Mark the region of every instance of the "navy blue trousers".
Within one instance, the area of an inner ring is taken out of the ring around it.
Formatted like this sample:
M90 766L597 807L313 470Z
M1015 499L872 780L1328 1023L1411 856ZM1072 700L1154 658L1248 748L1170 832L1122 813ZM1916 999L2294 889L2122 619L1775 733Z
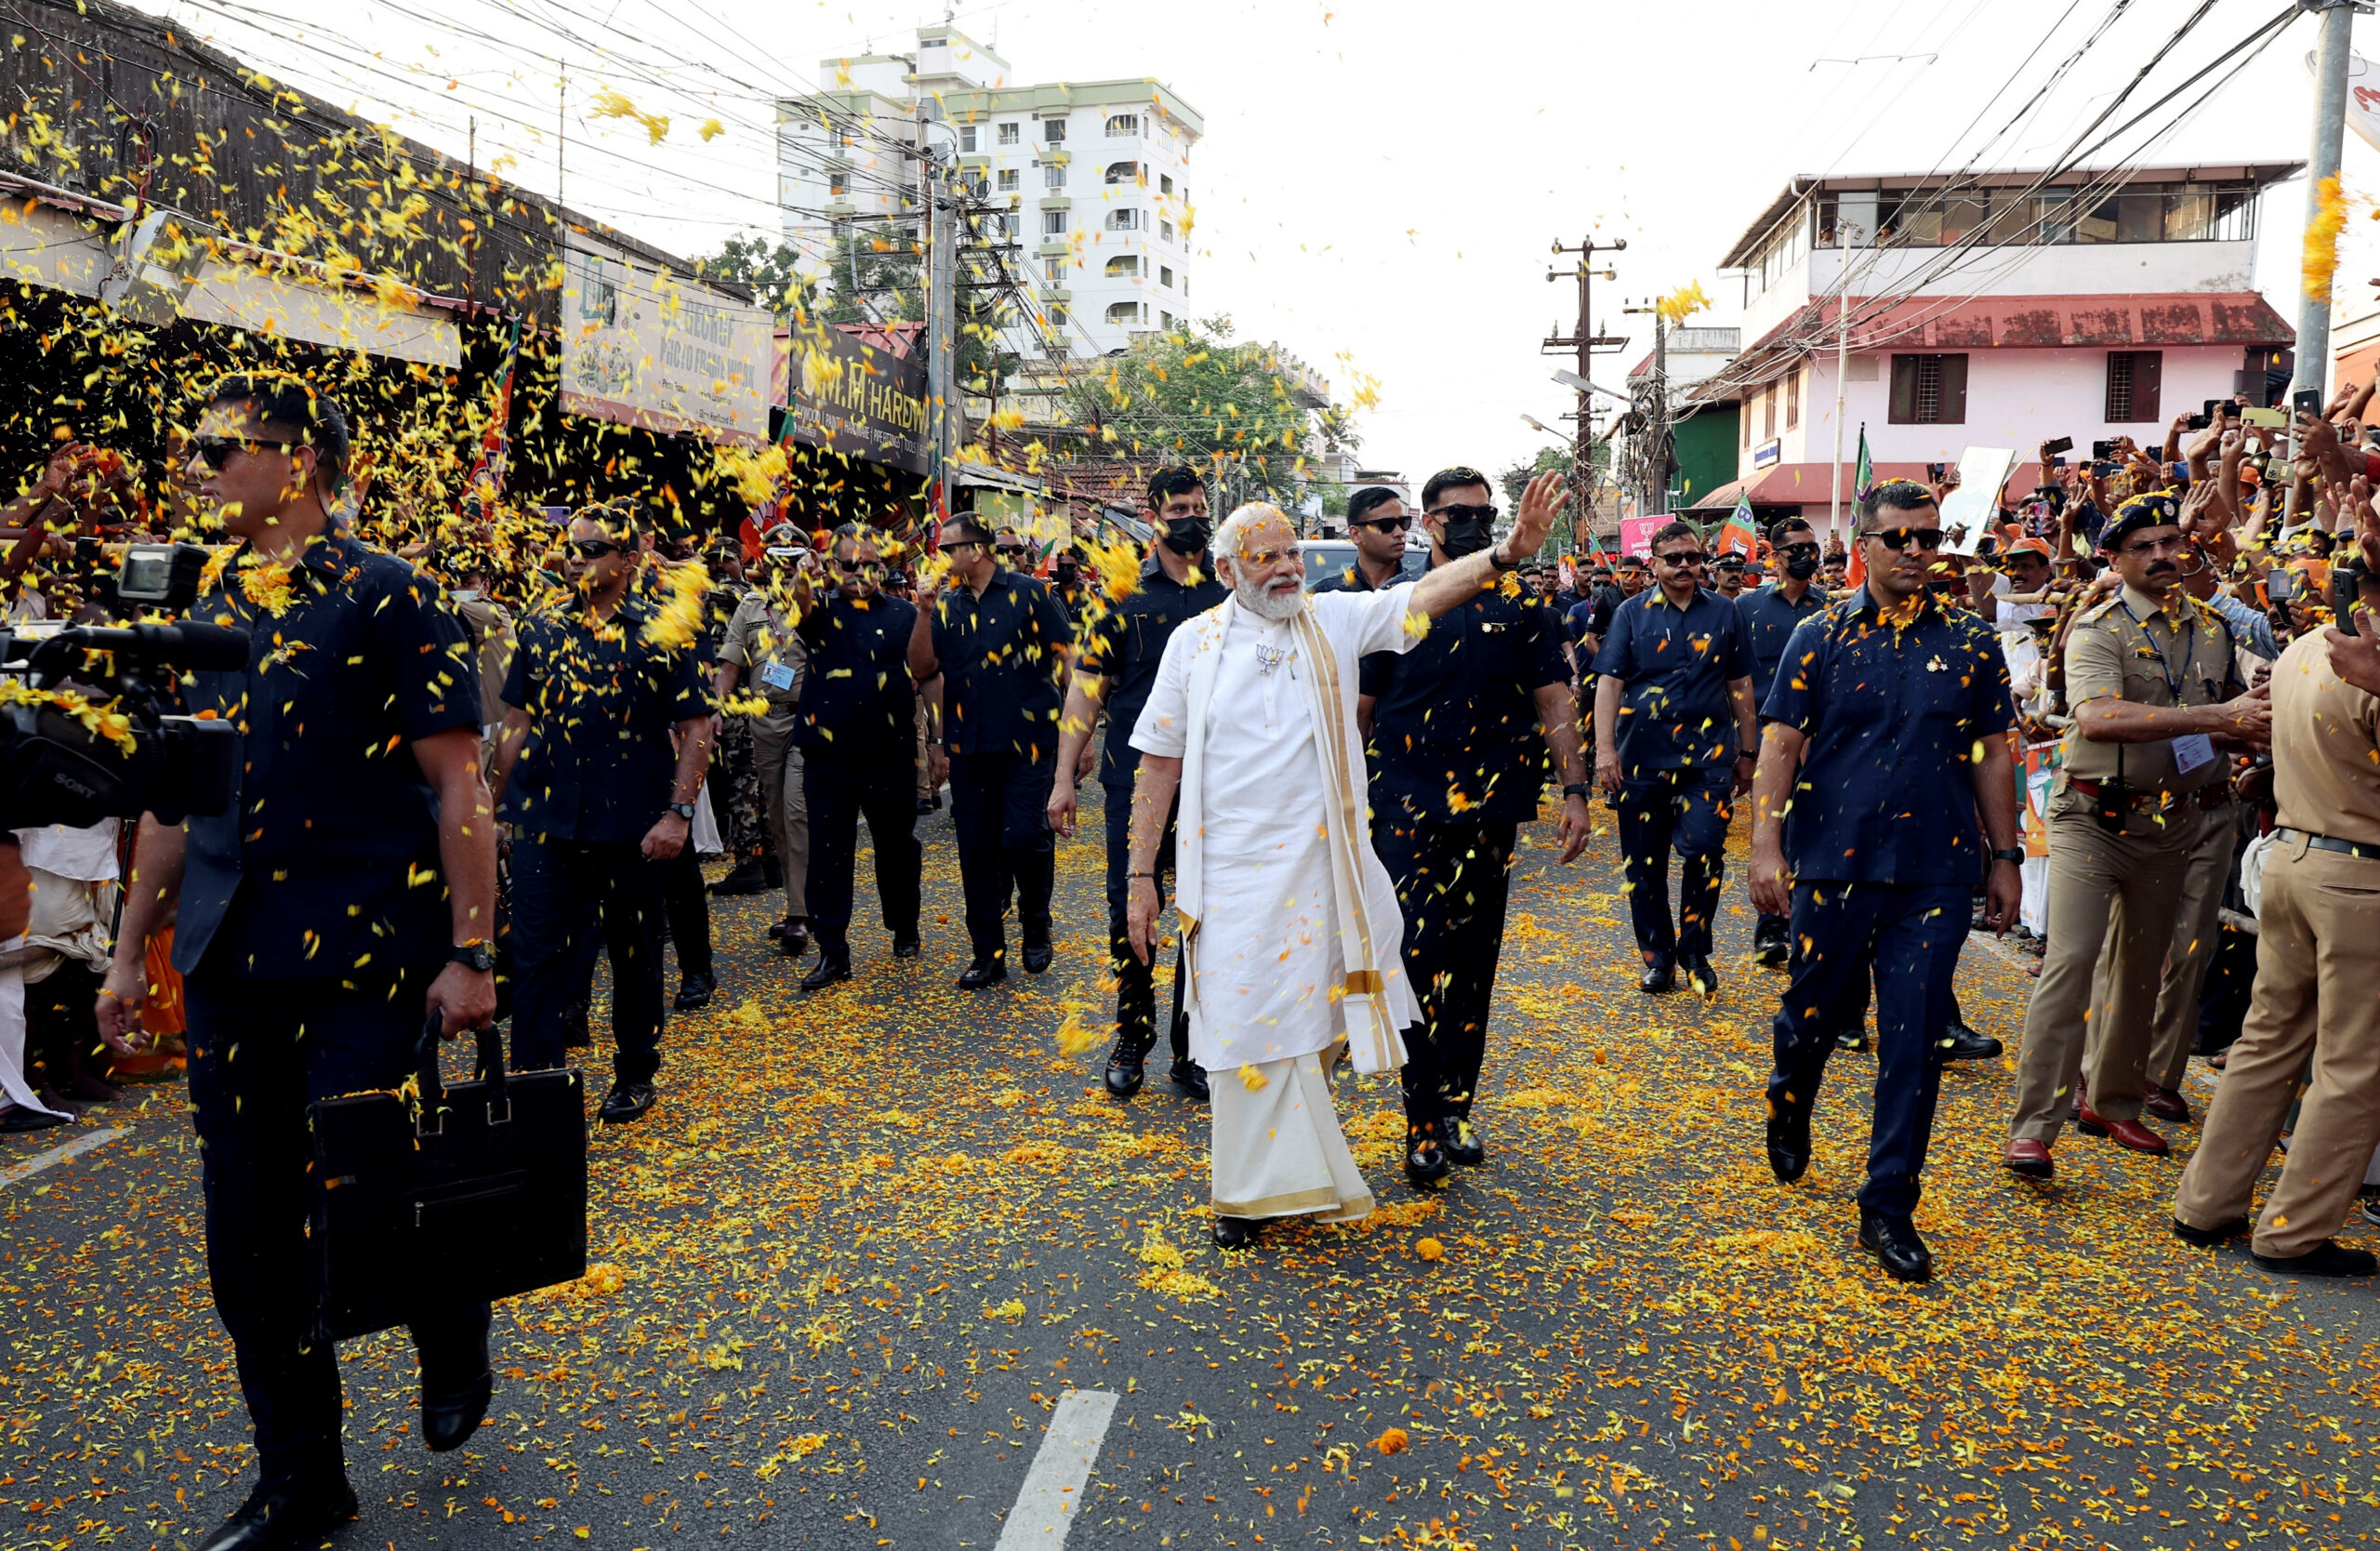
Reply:
M562 1067L565 1012L589 997L594 959L588 937L599 922L611 962L615 1079L621 1083L650 1082L657 1073L664 1013L662 948L666 865L643 857L638 842L589 842L553 839L517 829L510 854L512 936L516 963L510 1060L515 1070Z
M185 980L190 1101L201 1151L208 1275L216 1306L233 1345L239 1381L253 1424L263 1482L317 1479L343 1467L341 1389L334 1344L316 1340L313 1281L307 1239L311 1153L307 1106L316 1099L396 1086L416 1069L416 1046L426 1024L425 993L443 964L347 982L335 975L308 980L240 979L202 967ZM476 1338L488 1328L489 1306L480 1304L421 1311L411 1327L425 1367L445 1365L459 1380L475 1368Z
M1372 838L1376 853L1394 880L1405 921L1402 950L1407 973L1422 1017L1402 1032L1408 1054L1400 1080L1409 1125L1470 1116L1482 1066L1493 990L1505 927L1515 824L1438 822L1413 818L1389 799L1376 804Z
M1679 955L1708 956L1712 949L1712 924L1724 869L1724 850L1732 816L1733 766L1689 769L1639 770L1624 776L1619 807L1619 835L1624 857L1632 921L1640 951L1648 962L1666 962ZM1673 847L1682 860L1677 914L1673 926L1668 891L1668 855Z
M1028 948L1051 942L1051 904L1054 882L1055 838L1047 822L1046 804L1056 774L1054 754L1037 762L1012 755L953 754L950 758L952 815L959 863L967 927L974 957L985 961L1005 959L1004 918L1013 892L1024 942Z
M1132 764L1122 767L1124 784L1102 783L1106 844L1105 887L1108 908L1109 963L1117 980L1116 1023L1118 1036L1129 1035L1144 1047L1154 1045L1154 950L1149 963L1142 963L1130 944L1128 909L1130 864L1130 826L1133 795L1131 781L1138 766L1138 751L1132 751ZM1183 1008L1183 985L1181 949L1177 948L1170 1031L1172 1054L1178 1060L1188 1059L1188 1017ZM1176 866L1175 819L1179 811L1178 794L1155 860L1160 909L1164 904L1167 877Z
M1789 983L1773 1027L1775 1067L1767 1090L1771 1103L1811 1106L1839 1033L1863 1024L1872 974L1877 1019L1877 1071L1867 1180L1858 1197L1861 1208L1888 1215L1909 1215L1917 1205L1943 1067L1942 1032L1953 1013L1953 974L1971 919L1971 885L1805 882L1795 886L1792 909L1792 953Z
M915 761L910 749L901 749L895 758L847 758L819 749L805 749L802 779L812 837L807 888L811 921L822 948L848 955L850 924L853 911L858 827L864 815L872 838L880 916L888 934L915 935L919 929L921 847L915 834Z

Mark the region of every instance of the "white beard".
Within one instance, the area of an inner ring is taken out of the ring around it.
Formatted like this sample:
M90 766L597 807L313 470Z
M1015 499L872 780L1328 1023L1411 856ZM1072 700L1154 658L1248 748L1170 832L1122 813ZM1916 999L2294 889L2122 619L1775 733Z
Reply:
M1283 593L1275 593L1251 587L1246 583L1235 581L1235 596L1239 604L1260 617L1274 622L1282 622L1295 617L1306 604L1302 589L1294 589Z

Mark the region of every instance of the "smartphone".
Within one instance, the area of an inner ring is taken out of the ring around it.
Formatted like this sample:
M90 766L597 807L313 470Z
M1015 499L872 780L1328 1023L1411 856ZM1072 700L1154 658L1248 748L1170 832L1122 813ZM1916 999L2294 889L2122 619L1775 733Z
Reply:
M2294 594L2294 575L2288 570L2277 568L2268 573L2266 579L2266 590L2268 599L2272 603L2278 603L2287 601Z
M2320 389L2301 389L2292 395L2292 405L2294 412L2318 417L2321 414L2322 397Z
M2185 421L2186 428L2194 431L2202 431L2210 428L2212 417L2207 412L2188 417Z
M2051 459L2051 468L2056 469L2063 469L2068 465L2068 458L2061 453L2054 454Z
M2245 421L2248 425L2275 429L2284 428L2289 422L2287 414L2279 408L2263 408L2252 407L2242 411Z
M2119 471L2119 465L2111 459L2100 458L2093 463L2092 470L2094 476L2102 480L2111 478Z
M1926 466L1929 483L1938 484L1943 480L1946 465L1941 462L1929 462Z
M2168 477L2174 480L2187 483L2189 478L2188 465L2184 462L2175 462L2167 465Z
M2062 436L2043 444L2042 451L2051 454L2057 454L2070 451L2074 445L2071 436Z
M2114 457L2115 443L2111 440L2099 440L2092 443L2092 456L2095 460L2104 461Z

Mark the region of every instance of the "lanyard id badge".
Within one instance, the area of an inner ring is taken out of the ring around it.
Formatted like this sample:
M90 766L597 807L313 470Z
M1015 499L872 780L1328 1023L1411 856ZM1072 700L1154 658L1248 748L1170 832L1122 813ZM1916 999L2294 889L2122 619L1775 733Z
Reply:
M2198 733L2176 736L2170 741L2178 774L2187 776L2210 763L2217 757L2209 735Z
M794 686L796 676L795 669L789 665L780 662L771 662L763 667L760 676L763 684L769 688L781 692L790 691Z

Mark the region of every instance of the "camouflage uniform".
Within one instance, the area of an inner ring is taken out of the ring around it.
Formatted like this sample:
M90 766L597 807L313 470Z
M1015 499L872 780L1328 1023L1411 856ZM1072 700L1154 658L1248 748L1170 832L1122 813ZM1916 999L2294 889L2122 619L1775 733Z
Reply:
M729 627L719 660L738 667L738 694L765 694L769 709L751 730L760 803L783 874L787 919L807 920L806 885L809 833L800 750L793 736L806 648L790 625L776 613L764 594L757 593L741 603ZM768 683L773 669L788 682L777 685Z
M754 735L756 717L730 713L724 716L716 765L721 782L713 791L724 794L725 840L729 855L737 866L774 855L761 790ZM734 616L747 599L758 596L756 589L723 579L710 593L715 645L723 655ZM739 682L739 695L751 687Z

